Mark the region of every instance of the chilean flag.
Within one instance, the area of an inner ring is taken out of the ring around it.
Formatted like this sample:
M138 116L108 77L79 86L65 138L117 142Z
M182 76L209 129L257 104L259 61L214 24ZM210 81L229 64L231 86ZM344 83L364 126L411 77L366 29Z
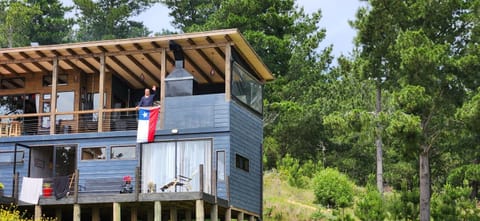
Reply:
M154 136L155 134L157 121L160 108L161 107L152 107L150 108L141 108L139 109L138 118L137 139L137 143L151 142L154 140Z

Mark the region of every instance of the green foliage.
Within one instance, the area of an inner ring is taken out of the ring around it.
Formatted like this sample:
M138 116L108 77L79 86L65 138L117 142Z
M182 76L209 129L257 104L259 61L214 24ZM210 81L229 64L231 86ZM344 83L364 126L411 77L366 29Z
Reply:
M360 220L377 221L383 221L386 217L386 210L382 196L376 188L375 183L375 176L370 174L369 178L370 182L368 183L366 188L366 192L361 194L358 201L356 203L355 210L355 214Z
M408 182L403 180L401 190L398 192L394 192L390 195L386 197L387 207L388 212L390 216L389 219L392 220L418 220L419 210L419 187L410 186L406 183Z
M312 178L319 168L313 161L309 160L302 164L301 164L299 160L294 158L288 154L277 163L277 168L280 173L287 181L290 186L301 188L305 188L309 186L311 178Z
M41 11L38 5L34 4L27 3L26 1L19 1L9 0L0 2L0 47L8 47L10 48L28 45L30 41L28 34L28 31L35 16L40 15Z
M24 212L23 213L19 211L17 207L13 205L9 207L0 206L0 221L32 221L35 219L31 218L28 218L26 211ZM56 219L43 216L38 220L35 221L54 221L58 219Z
M467 187L455 187L447 183L441 192L437 192L432 195L432 216L434 220L460 220L471 221L480 220L480 209L477 208L476 201L469 198L471 188Z
M4 185L1 181L0 183L0 189L4 189L5 186Z
M27 2L33 5L37 5L41 12L33 17L33 22L28 26L29 30L29 37L31 42L37 42L41 45L58 44L67 42L71 36L74 22L74 18L65 18L66 14L71 12L74 7L67 7L63 6L61 1L57 0L27 0Z
M73 0L79 12L77 22L79 29L76 34L76 40L81 41L87 41L109 39L123 38L147 36L150 33L142 22L137 22L129 19L132 17L137 15L153 5L157 1L145 0L118 0L120 1L104 0L97 1L89 0Z
M337 170L332 168L327 168L320 171L314 176L313 181L313 186L316 202L322 205L327 207L338 208L346 208L353 205L354 189L354 185L347 176L341 173Z

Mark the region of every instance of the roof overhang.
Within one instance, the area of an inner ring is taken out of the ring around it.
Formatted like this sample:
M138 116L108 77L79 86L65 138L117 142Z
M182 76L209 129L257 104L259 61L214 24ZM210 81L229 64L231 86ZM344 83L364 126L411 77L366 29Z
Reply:
M161 52L166 51L166 74L172 72L175 67L173 52L169 50L169 41L173 40L183 48L185 57L185 69L192 74L198 83L220 83L225 82L225 48L230 44L250 66L257 78L263 82L273 80L273 75L242 35L237 29L226 29L213 31L138 38L109 40L64 44L0 49L0 77L13 77L31 73L52 73L54 59L58 59L59 72L69 73L74 71L86 74L99 73L100 67L100 57L106 55L106 71L119 76L136 88L142 88L160 82L161 64Z

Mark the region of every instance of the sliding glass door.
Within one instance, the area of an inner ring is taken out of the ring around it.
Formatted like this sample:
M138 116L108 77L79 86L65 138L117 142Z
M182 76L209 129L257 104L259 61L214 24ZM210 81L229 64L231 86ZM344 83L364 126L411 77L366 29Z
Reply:
M203 165L203 188L204 192L211 193L211 154L212 142L209 138L208 140L195 140L177 141L161 142L145 144L142 147L142 192L152 191L153 186L156 192L173 192L200 191L200 165Z

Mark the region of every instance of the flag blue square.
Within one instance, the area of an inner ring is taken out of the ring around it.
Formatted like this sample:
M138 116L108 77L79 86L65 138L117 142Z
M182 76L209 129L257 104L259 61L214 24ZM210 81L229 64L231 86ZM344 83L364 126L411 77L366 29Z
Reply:
M140 108L139 113L138 119L141 120L147 120L148 122L149 118L150 112L148 109L141 109Z

